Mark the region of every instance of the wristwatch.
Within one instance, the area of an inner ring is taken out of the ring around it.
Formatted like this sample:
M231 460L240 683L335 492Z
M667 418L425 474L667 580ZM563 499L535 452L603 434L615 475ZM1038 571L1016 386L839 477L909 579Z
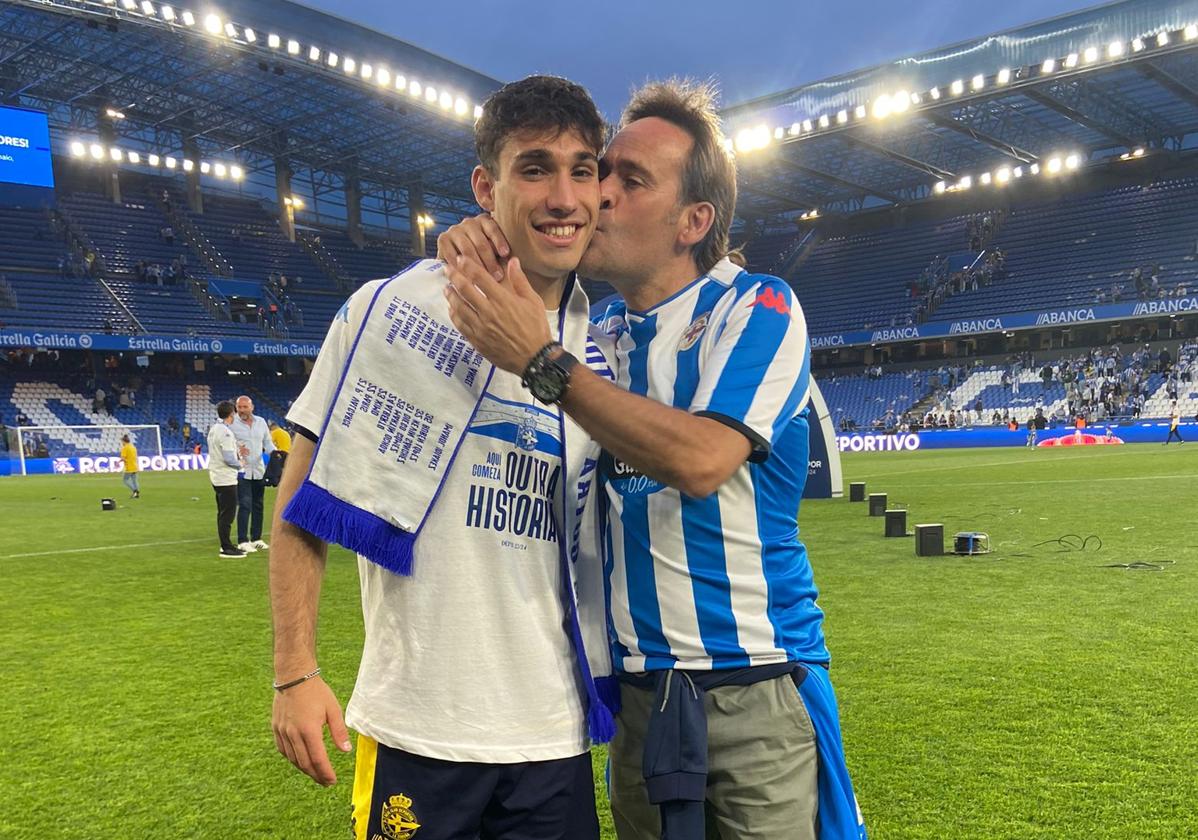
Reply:
M547 405L560 403L568 390L570 378L573 369L578 363L577 358L565 351L559 343L551 342L541 349L527 365L522 375L522 383L537 400ZM559 353L556 357L550 358L555 353Z

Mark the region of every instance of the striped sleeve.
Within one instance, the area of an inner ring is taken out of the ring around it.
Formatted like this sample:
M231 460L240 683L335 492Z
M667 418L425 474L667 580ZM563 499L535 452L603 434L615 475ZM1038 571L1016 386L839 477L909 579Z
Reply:
M782 430L805 406L809 397L810 348L804 317L791 289L783 280L765 275L754 277L743 275L737 287L743 289L717 326L712 346L704 361L698 386L690 408L692 413L717 419L744 433L753 445L752 461L764 461Z

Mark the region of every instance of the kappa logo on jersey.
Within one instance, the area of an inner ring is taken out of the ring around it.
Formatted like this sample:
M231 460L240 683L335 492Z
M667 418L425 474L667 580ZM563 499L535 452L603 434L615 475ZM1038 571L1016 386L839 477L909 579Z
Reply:
M684 332L679 344L679 352L684 352L690 349L699 339L703 334L708 324L709 317L709 313L705 313L691 323Z
M781 314L789 314L791 310L784 296L778 293L771 287L767 287L765 290L758 294L756 298L745 308L749 308L756 305L760 305L773 310Z
M380 825L383 837L387 840L410 840L417 832L421 826L411 808L413 803L412 799L401 793L391 797L383 804Z

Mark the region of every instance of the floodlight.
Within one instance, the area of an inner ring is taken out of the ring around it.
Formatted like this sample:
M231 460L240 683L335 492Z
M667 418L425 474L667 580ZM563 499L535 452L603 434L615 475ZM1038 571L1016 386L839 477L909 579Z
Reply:
M985 85L985 76L982 74L976 74L971 81L971 88L975 91L979 91L983 89Z
M801 131L801 122L795 122L790 126L789 133L792 137L798 135Z
M122 0L122 5L124 9L131 11L135 9L137 5L136 0Z
M167 168L170 169L175 169L177 165L177 162L175 158L167 156L164 161Z
M841 125L848 123L848 112L843 109L837 112L836 119L837 123ZM779 128L779 133L781 130ZM780 134L779 137L780 140Z
M334 52L328 52L326 56L326 64L332 68L336 68L340 60L338 54Z
M286 50L288 54L294 56L299 54L301 48L299 42L293 39L289 39L287 42L287 46Z
M156 154L152 153L148 155L147 161L149 165L157 167L160 163L160 157Z
M96 160L101 160L104 156L104 152L103 147L98 144L90 144L89 150L91 157Z
M951 85L951 91L953 95L961 95L964 91L964 81L959 79L954 81Z
M211 170L211 165L206 161L202 161L200 165L200 170L202 174L208 174Z
M475 105L473 113L476 120L480 119L483 114L483 105Z
M1122 56L1125 48L1123 42L1119 41L1115 41L1110 43L1107 48L1107 57L1113 59Z
M373 66L367 63L362 63L360 70L360 75L365 80L370 80L373 76Z
M1142 38L1136 36L1131 43L1133 52L1136 53L1143 51L1145 48L1145 44Z
M920 105L922 102L922 97L917 92L912 92L910 95L910 101L912 105Z
M1089 47L1084 50L1083 56L1086 63L1092 63L1098 59L1098 49L1095 47Z
M813 131L813 125L811 119L805 119L802 124L804 132L809 132Z
M1136 147L1131 153L1132 157L1138 158L1143 156L1145 153L1145 149L1142 147Z
M1046 60L1045 60L1041 66L1041 74L1050 74L1056 71L1056 60L1051 58Z
M1010 181L1011 175L1011 170L1006 167L1002 167L995 172L995 180L1000 184L1004 184Z
M1167 31L1161 31L1156 38L1156 43L1158 47L1163 47L1168 45L1170 41L1169 35Z
M1047 172L1050 174L1055 174L1059 173L1062 167L1062 160L1058 157L1053 157L1047 163Z
M468 112L469 108L467 101L463 98L459 97L455 99L454 108L455 113L459 116L463 116Z
M830 117L826 114L822 114L818 119L818 123L820 128L825 129L830 126Z
M774 131L774 140L782 140L784 136L785 132L784 128L780 127L776 127Z
M379 67L376 72L376 82L381 86L389 86L391 83L391 72L385 67Z
M241 181L244 177L244 170L238 165L231 165L229 169L230 177L234 180Z
M452 109L453 103L453 96L447 91L442 91L438 100L440 107L444 110L448 110Z
M438 92L434 87L428 86L425 89L425 100L431 104L436 102L438 97Z
M996 83L999 85L1005 85L1009 83L1011 75L1011 72L1009 68L1001 68L996 77Z
M1080 164L1080 157L1076 154L1069 154L1065 160L1065 167L1070 170L1076 170Z
M1016 178L1021 178L1024 173L1022 166L1016 166L1012 171L1012 175Z
M280 37L274 33L270 33L267 40L269 48L278 49L282 44Z
M938 181L935 185L933 189L936 194L942 194L947 190L947 185L945 181Z
M1198 38L1198 25L1192 24L1186 26L1183 33L1185 40L1189 41Z
M187 10L182 13L182 17L183 23L187 26L192 26L196 23L193 13Z
M116 147L110 148L109 153L111 160L118 162L123 160L123 155L122 150Z
M972 186L972 180L971 176L964 176L958 181L957 188L961 190L969 190Z
M867 108L863 105L858 105L855 109L854 114L857 119L861 119L865 118L867 114Z
M941 90L937 87L933 87L929 92L929 94L933 100L938 101L941 97Z
M216 177L223 178L227 176L227 169L225 165L218 162L213 165L213 171Z
M105 109L105 115L111 119L118 120L125 119L125 113L110 107Z
M160 12L163 19L169 22L175 20L175 12L172 6L164 5L160 8Z
M255 31L251 28L246 27L243 31L243 36L246 42L251 44L257 42L257 36Z
M413 79L409 82L408 89L409 94L417 98L421 96L422 92L422 86L418 81Z
M907 91L901 90L891 95L890 102L891 111L894 113L902 113L906 111L910 104L910 96Z
M1040 173L1041 169L1040 165L1037 163L1032 163L1029 169L1031 174L1036 175Z
M195 166L193 161L189 159L184 159L182 162L182 167L186 172L190 172L194 170Z
M141 9L144 15L149 16L153 16L155 13L155 9L150 0L144 0L141 4Z
M980 184L985 185L989 185L992 180L992 176L990 172L982 173L979 179Z
M321 52L319 48L315 46L310 46L308 53L308 59L313 62L319 62L321 57ZM289 42L289 44L295 42Z
M342 68L345 73L350 75L354 74L357 68L357 64L355 60L350 57L343 58Z
M70 150L73 157L83 157L86 153L86 149L83 143L79 141L72 141L70 144Z
M219 16L213 14L209 14L204 19L204 29L210 34L215 35L219 35L223 28L223 23Z
M400 74L396 74L394 81L394 86L397 91L404 91L407 87L407 81L406 77Z
M1069 53L1065 60L1064 65L1067 69L1071 69L1077 66L1078 60L1078 53Z
M130 163L135 164L139 164L141 159L139 153L135 151L130 151L128 154L128 159Z

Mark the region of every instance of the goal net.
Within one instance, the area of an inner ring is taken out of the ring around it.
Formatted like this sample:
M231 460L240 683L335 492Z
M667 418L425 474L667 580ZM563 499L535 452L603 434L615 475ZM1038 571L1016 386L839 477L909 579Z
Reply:
M139 458L152 458L163 454L160 428L156 425L53 425L49 426L22 426L16 428L17 454L20 460L20 472L27 475L26 462L33 459L56 459L119 455L123 443L121 438L127 434L138 451Z

